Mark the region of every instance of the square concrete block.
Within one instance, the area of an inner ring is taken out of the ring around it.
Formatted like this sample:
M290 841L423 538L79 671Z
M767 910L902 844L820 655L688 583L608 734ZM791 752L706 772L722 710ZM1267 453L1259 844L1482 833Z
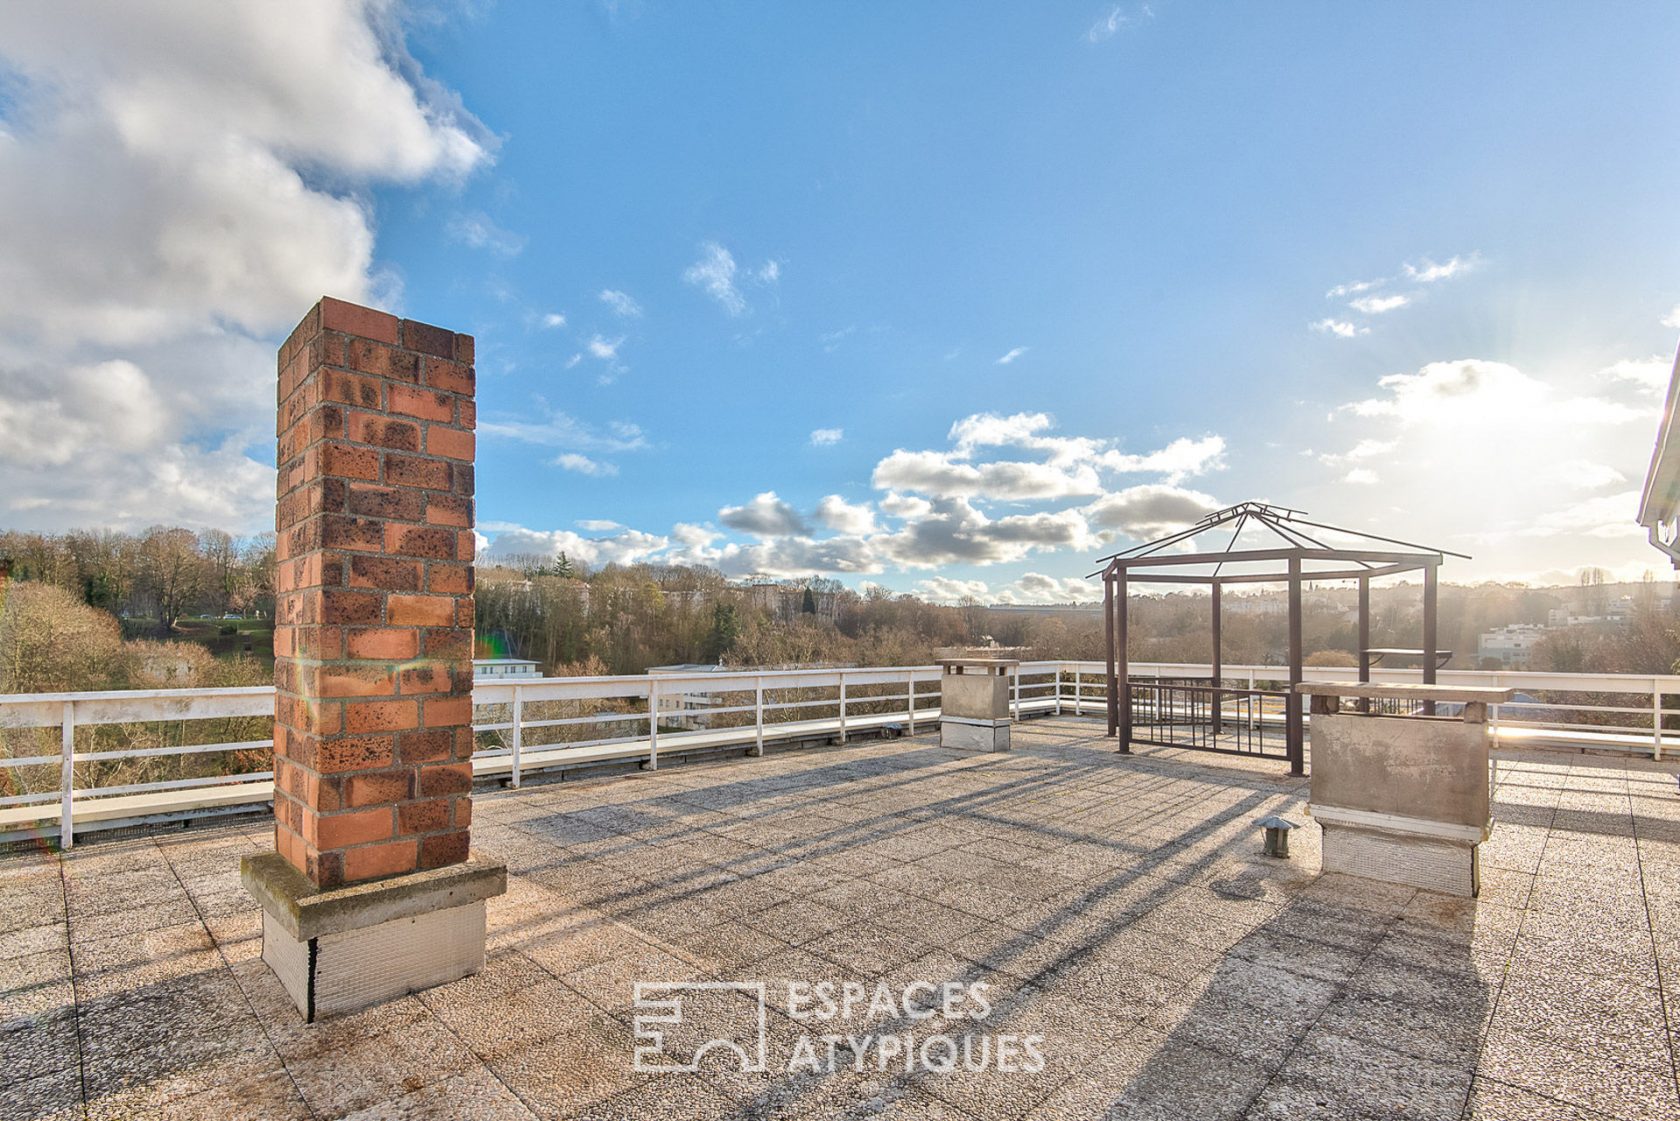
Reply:
M1007 720L962 719L945 716L941 720L941 746L950 749L991 752L1009 750L1011 745L1011 722Z
M268 911L263 916L263 960L272 968L307 1021L358 1010L474 974L483 968L485 956L486 913L484 901L394 920L359 929L299 941Z
M277 975L306 1020L357 1010L470 975L484 967L486 933L485 900L506 891L506 866L478 861L341 888L320 890L275 852L243 859L242 881L263 910L263 959Z
M1340 873L1471 898L1479 893L1479 847L1471 841L1380 830L1357 825L1322 822L1322 870L1327 873Z

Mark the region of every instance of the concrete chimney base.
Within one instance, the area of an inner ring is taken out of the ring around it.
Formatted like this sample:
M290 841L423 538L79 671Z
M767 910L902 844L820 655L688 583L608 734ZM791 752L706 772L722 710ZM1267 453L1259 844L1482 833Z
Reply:
M1486 839L1485 831L1387 815L1313 806L1308 810L1322 827L1322 871L1340 873L1464 897L1479 895L1479 842Z
M962 717L942 716L940 723L942 747L959 750L990 752L1009 751L1011 746L1011 721L1007 719L989 719Z
M240 866L243 883L263 909L263 958L282 983L307 1022L354 1011L470 975L484 967L486 931L485 900L506 891L506 865L479 861L322 891L275 852L246 857Z

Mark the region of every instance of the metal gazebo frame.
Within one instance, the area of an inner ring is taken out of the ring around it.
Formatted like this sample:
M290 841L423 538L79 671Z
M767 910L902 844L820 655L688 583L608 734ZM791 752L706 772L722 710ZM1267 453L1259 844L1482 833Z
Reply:
M1468 559L1467 555L1307 520L1305 512L1258 502L1245 502L1211 513L1187 529L1100 559L1105 566L1096 573L1104 580L1104 610L1107 656L1108 735L1118 737L1120 753L1131 753L1133 708L1128 670L1126 601L1132 584L1197 584L1211 587L1213 723L1220 723L1221 635L1221 593L1224 585L1242 583L1286 583L1288 590L1288 668L1290 691L1285 700L1286 746L1291 775L1305 774L1303 703L1292 687L1302 680L1302 582L1308 580L1358 580L1359 681L1368 681L1371 662L1370 635L1370 580L1415 571L1423 571L1423 648L1417 651L1424 684L1435 683L1439 652L1437 627L1438 571L1446 556ZM1234 549L1249 524L1271 532L1280 542L1277 547ZM1197 549L1198 538L1232 525L1229 539L1218 549ZM1309 529L1356 539L1362 547L1340 547L1320 541Z

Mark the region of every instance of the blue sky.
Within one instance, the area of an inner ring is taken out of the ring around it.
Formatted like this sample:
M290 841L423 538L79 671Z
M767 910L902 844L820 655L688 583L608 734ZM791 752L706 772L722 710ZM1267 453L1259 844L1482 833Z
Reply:
M201 68L183 16L179 58L163 43L149 72L73 40L77 13L48 6L0 18L0 51L11 68L0 182L19 235L76 222L73 200L29 198L26 174L88 162L101 129L163 187L116 203L140 232L115 247L131 282L163 270L170 299L103 298L98 283L52 261L44 236L9 283L49 292L11 301L12 426L52 408L97 441L176 468L102 466L136 480L119 502L101 495L93 463L62 441L0 452L12 525L132 524L162 517L259 529L268 515L260 469L272 463L271 398L242 403L272 375L272 346L319 288L478 335L481 415L479 521L493 551L715 563L733 575L824 573L947 597L1066 599L1093 557L1221 504L1262 498L1476 555L1448 578L1564 578L1589 562L1631 574L1661 561L1631 524L1680 325L1680 157L1673 145L1680 10L1668 5L753 5L477 3L394 10L322 2L293 12L297 36L334 44L292 74L266 59L264 15L214 17L232 58L249 38L249 65ZM171 218L167 169L202 166L135 122L209 92L219 105L205 130L263 152L298 191L197 231L228 260L194 265ZM132 394L143 433L103 431L88 401L114 384ZM275 126L275 106L305 123Z

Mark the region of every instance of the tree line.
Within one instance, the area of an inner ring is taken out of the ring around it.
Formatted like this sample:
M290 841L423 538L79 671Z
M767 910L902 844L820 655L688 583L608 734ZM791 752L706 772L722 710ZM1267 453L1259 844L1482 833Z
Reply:
M698 663L746 666L927 664L943 648L987 643L1030 649L1036 657L1094 660L1104 657L1104 631L1098 610L1002 609L971 602L944 606L872 586L857 592L833 580L786 581L774 589L743 587L711 568L644 564L587 569L563 556L479 560L476 601L479 655L531 658L548 673L640 673L657 664ZM241 539L227 533L158 526L139 533L79 531L53 535L0 530L0 563L9 562L13 588L37 585L59 589L54 611L78 604L122 620L123 637L178 638L178 621L193 615L272 616L274 601L274 541L271 533ZM1635 611L1617 624L1555 631L1540 644L1534 669L1665 674L1680 660L1680 620L1667 588L1649 582L1634 590ZM1601 574L1576 589L1527 587L1519 584L1442 585L1440 596L1440 647L1454 651L1453 668L1481 668L1476 655L1478 634L1510 623L1541 623L1559 605L1593 613L1605 593ZM1135 595L1129 610L1133 660L1200 663L1210 660L1210 604L1206 594ZM1225 663L1281 664L1286 646L1286 620L1275 603L1228 595L1222 621ZM1359 637L1347 590L1310 589L1302 628L1309 660L1321 665L1352 664ZM1421 591L1415 583L1373 589L1371 645L1416 648L1421 640ZM107 669L63 688L97 688L124 675L110 668L122 659L103 658ZM0 614L0 627L42 627L14 614ZM43 600L30 603L30 621L49 609ZM64 631L55 643L79 642Z
M197 532L179 527L157 526L135 534L109 530L73 531L57 535L0 530L0 563L9 561L12 580L57 586L85 604L129 621L129 631L168 637L183 616L232 614L273 617L275 546L273 533L242 538L217 530Z

